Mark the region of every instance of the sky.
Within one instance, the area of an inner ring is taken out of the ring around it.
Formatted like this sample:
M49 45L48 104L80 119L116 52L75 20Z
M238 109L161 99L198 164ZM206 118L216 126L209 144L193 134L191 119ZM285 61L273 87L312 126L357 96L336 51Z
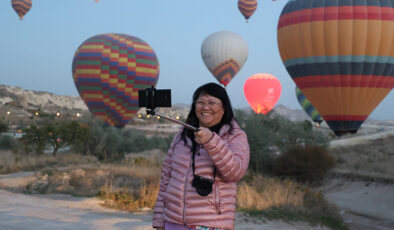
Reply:
M72 77L71 65L75 51L87 38L104 33L120 33L139 37L150 45L157 55L160 66L160 75L156 88L161 89L171 89L173 104L178 103L190 104L194 90L204 83L217 81L206 67L201 57L201 45L204 39L212 33L225 30L234 32L242 36L248 42L249 54L246 63L226 88L234 108L242 108L249 107L244 95L243 86L247 78L256 73L268 73L278 77L282 86L282 93L278 103L292 109L302 109L295 96L295 85L285 68L279 54L277 42L277 25L280 14L287 1L283 0L273 1L267 0L258 2L258 7L247 24L237 7L237 0L101 0L97 3L93 0L32 0L33 6L21 22L12 8L10 0L0 0L0 26L1 30L0 41L0 84L20 87L24 89L50 92L61 95L79 96ZM392 90L371 114L370 118L380 120L394 120L394 94Z

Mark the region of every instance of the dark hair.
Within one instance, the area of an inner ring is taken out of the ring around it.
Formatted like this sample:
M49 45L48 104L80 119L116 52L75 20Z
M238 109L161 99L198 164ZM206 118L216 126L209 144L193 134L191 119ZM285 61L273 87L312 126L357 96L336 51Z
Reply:
M230 100L226 91L223 87L218 84L214 83L208 83L201 86L195 91L193 95L193 99L190 111L187 118L186 123L191 125L195 127L199 127L199 123L198 119L196 115L196 108L195 104L197 99L202 95L209 95L219 99L222 104L224 112L223 116L220 122L216 125L210 128L211 131L218 133L221 127L226 124L230 125L230 132L233 128L231 122L234 118L234 114L232 108ZM184 128L181 134L181 139L186 143L186 137L188 137L192 140L193 144L193 151L196 146L194 139L194 133L191 129Z

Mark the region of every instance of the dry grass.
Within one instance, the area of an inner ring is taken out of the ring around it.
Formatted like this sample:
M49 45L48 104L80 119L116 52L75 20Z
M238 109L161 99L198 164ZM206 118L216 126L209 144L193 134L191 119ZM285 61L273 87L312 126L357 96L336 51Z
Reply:
M394 180L394 136L390 136L383 139L374 140L369 142L357 145L345 147L338 147L331 150L331 153L337 158L336 167L334 172L351 175L374 178L378 178Z
M33 171L48 167L58 167L70 165L80 165L94 163L98 162L96 158L91 156L85 156L78 154L60 154L55 157L51 155L47 154L38 155L28 154L14 153L10 151L0 151L0 173L2 174L20 171Z
M132 212L138 211L145 208L153 209L159 189L159 183L154 183L145 183L140 187L139 191L133 193L127 192L120 190L114 192L112 187L112 183L108 183L107 185L103 187L99 195L104 201L103 205L109 207Z
M347 226L344 224L343 220L336 207L327 201L322 193L312 188L290 180L283 180L276 178L269 178L258 175L254 175L251 179L241 182L239 186L237 199L238 203L238 209L246 212L253 216L260 218L263 216L270 219L279 219L291 221L304 221L313 224L321 224L337 230L348 230Z
M303 204L304 194L300 187L296 182L289 180L282 180L275 178L269 178L258 175L253 177L252 181L248 183L243 181L238 187L238 196L237 194L238 207L241 209L254 209L261 210L277 206L302 206Z
M104 206L132 212L151 210L154 206L159 189L159 183L162 160L165 153L158 152L128 155L126 161L115 164L103 164L80 155L68 154L60 154L56 158L48 155L34 156L21 156L8 152L2 152L0 156L0 162L5 172L9 172L21 170L35 170L36 180L29 184L24 190L29 193L65 193L80 196L98 196L104 200ZM297 212L295 221L313 213L323 213L322 208L327 202L320 196L293 181L264 177L260 175L246 177L238 186L238 209L242 210L267 212L269 217L273 213L282 213L280 218L287 219L282 214L290 216ZM314 210L309 212L304 210ZM312 201L313 205L309 206ZM331 216L336 216L330 213Z

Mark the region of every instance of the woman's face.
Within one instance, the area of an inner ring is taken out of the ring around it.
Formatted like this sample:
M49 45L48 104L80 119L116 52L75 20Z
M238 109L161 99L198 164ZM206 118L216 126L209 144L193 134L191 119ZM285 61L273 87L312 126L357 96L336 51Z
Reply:
M221 100L215 97L211 96L207 94L201 94L198 98L195 103L196 113L196 115L199 121L199 126L208 128L214 126L220 122L224 114L224 111L223 106Z

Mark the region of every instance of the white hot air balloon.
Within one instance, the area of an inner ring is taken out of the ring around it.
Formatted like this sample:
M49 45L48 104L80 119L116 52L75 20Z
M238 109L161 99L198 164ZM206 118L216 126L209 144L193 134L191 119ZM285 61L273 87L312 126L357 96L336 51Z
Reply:
M202 44L201 51L202 58L205 64L210 71L214 76L222 85L226 86L230 82L243 66L247 60L248 54L248 46L246 41L239 35L233 32L227 31L219 31L221 32L216 32L206 37Z

